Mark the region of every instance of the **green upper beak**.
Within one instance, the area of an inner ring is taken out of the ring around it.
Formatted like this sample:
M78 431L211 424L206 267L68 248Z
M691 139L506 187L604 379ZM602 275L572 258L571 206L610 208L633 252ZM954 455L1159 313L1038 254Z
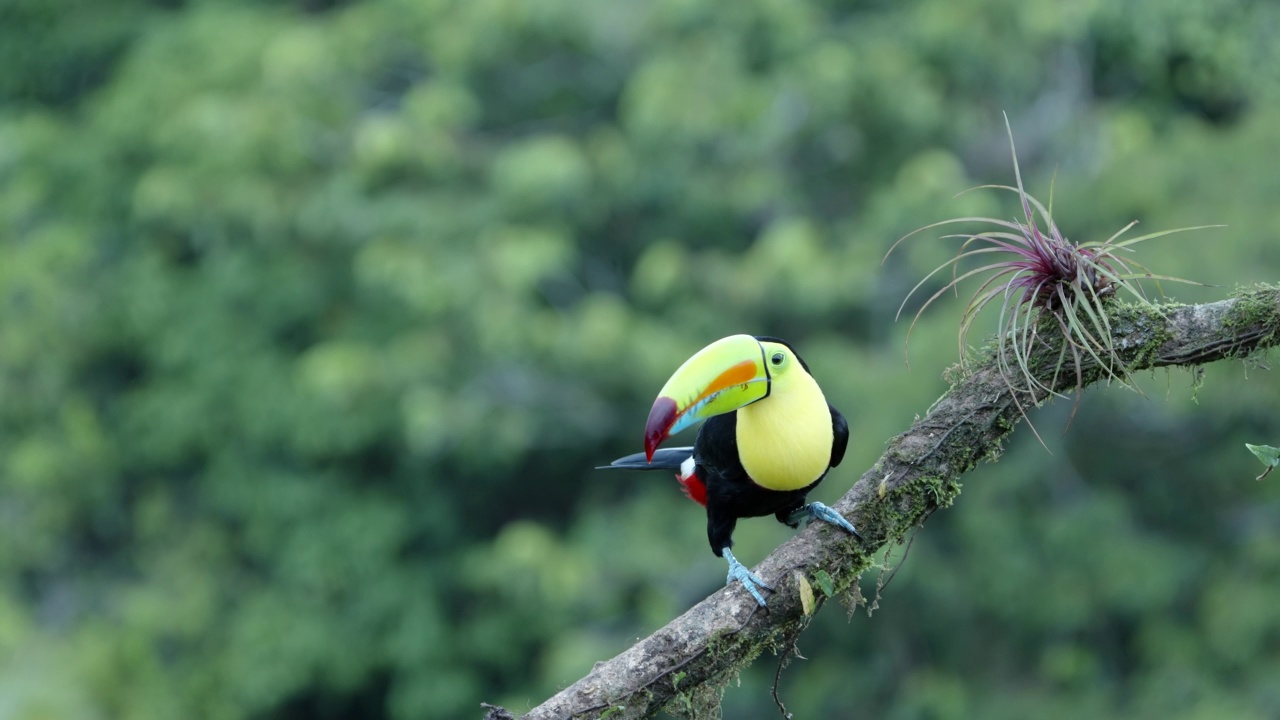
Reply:
M661 390L651 409L645 428L645 453L650 460L658 447L668 436L710 417L732 411L768 396L770 389L770 378L761 344L752 336L743 334L726 337L707 346L691 357L674 373Z

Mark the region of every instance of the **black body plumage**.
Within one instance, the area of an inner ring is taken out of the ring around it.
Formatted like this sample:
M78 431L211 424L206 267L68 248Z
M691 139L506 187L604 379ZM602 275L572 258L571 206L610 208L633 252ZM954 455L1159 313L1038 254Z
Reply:
M825 473L808 486L792 491L769 490L755 483L748 475L739 458L736 434L736 412L709 418L701 427L693 449L697 474L706 487L709 546L718 557L721 550L732 545L731 538L738 518L775 515L778 521L793 527L798 526L790 517L805 504L806 495L825 479ZM848 426L843 414L828 404L833 424L833 445L829 469L838 465L843 458L848 442Z
M694 447L663 448L656 451L650 463L642 452L620 458L598 469L666 470L679 474L685 461L692 455L695 462L695 477L705 489L708 541L714 553L721 557L723 548L732 546L732 535L739 518L773 515L781 522L791 527L798 526L791 516L805 504L806 496L826 477L825 473L808 486L792 491L775 491L760 486L749 477L739 457L736 429L736 412L710 418L700 427ZM833 441L829 469L838 466L845 454L849 438L848 424L844 416L833 406L828 405L833 427ZM689 495L697 500L695 491Z

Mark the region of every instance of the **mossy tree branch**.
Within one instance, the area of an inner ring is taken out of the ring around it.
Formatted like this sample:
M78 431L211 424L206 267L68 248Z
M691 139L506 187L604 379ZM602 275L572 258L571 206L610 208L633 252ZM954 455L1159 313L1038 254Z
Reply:
M859 527L865 538L859 542L820 523L812 526L781 545L754 569L777 587L763 610L738 586L721 590L611 660L598 663L590 673L526 714L526 720L573 718L635 718L651 716L674 700L719 699L713 689L765 651L787 651L807 624L798 577L806 577L819 605L825 597L816 578L821 571L832 577L836 597L856 591L855 580L873 564L873 553L887 544L897 542L938 508L949 506L959 493L958 477L984 459L995 459L1023 412L1045 398L1011 389L989 356L956 382L913 427L890 441L886 451L835 506ZM1115 348L1130 372L1169 366L1191 366L1248 355L1276 344L1280 327L1280 287L1259 287L1229 300L1201 305L1146 308L1117 303L1108 308ZM1045 362L1041 381L1063 392L1076 387L1076 373L1062 371L1053 382L1053 362ZM1081 374L1085 386L1105 377L1099 368L1086 365ZM512 718L503 708L489 707L487 719ZM1045 357L1058 357L1052 348Z

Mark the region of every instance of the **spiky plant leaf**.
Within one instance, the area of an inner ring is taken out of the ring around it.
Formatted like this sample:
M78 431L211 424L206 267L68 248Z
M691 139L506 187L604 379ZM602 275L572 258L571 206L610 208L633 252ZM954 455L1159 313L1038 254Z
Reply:
M1059 380L1063 371L1074 372L1077 388L1083 387L1083 369L1088 361L1110 379L1135 389L1125 365L1117 353L1106 305L1121 293L1144 307L1153 307L1139 281L1152 280L1160 293L1159 281L1200 284L1187 279L1155 274L1132 258L1136 244L1182 232L1222 226L1210 225L1166 230L1121 240L1138 222L1132 221L1105 240L1075 243L1065 238L1052 214L1052 193L1047 206L1025 191L1011 128L1006 114L1005 121L1010 143L1015 185L988 184L964 191L987 189L1015 193L1022 211L1020 218L962 217L932 223L905 235L891 247L885 258L907 239L936 228L967 224L987 224L993 229L942 235L941 239L962 241L954 257L931 271L912 288L899 308L898 317L912 296L943 270L951 269L951 279L931 295L916 312L907 334L907 346L916 323L932 303L970 278L983 278L962 312L957 336L962 367L968 367L968 336L977 318L991 305L999 306L996 346L996 364L1011 389L1030 391L1036 396L1061 395ZM1050 347L1046 332L1055 332L1063 338L1049 382L1040 381L1031 366L1038 351ZM968 261L988 259L983 266L962 271Z

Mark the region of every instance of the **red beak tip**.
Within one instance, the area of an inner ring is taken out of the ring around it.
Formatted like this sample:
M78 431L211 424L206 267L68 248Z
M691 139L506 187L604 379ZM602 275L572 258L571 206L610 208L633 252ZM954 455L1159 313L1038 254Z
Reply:
M659 434L647 434L645 438L645 453L647 462L652 463L652 459L661 442L665 439L665 433Z
M645 430L644 443L647 460L651 463L654 454L659 446L668 437L668 431L675 422L678 413L676 403L673 399L665 397L659 397L655 401L647 421Z

